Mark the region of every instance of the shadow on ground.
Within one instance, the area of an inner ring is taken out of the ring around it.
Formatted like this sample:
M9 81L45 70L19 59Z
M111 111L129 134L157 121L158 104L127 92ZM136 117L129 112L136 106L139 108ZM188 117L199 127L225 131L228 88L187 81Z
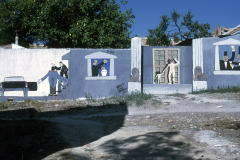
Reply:
M176 132L154 132L152 133L148 133L144 135L141 135L132 137L125 139L113 139L108 141L102 145L100 146L110 155L118 155L115 159L122 160L134 160L138 159L151 160L164 160L192 160L192 158L188 156L187 155L191 149L192 149L190 145L186 143L173 140L173 137L178 135L180 133Z
M67 148L79 147L89 143L114 132L123 126L124 119L128 112L126 105L109 105L109 104L105 106L88 107L84 109L82 108L77 108L60 111L48 112L39 112L33 108L25 109L21 110L7 111L0 112L0 160L40 160L54 153ZM108 114L111 112L120 112L121 114L113 116L103 116ZM88 159L87 157L76 155L76 159ZM65 157L70 155L64 155Z

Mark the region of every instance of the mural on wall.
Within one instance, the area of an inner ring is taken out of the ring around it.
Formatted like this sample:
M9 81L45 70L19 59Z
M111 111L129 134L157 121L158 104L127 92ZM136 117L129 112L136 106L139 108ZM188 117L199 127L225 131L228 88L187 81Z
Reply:
M127 93L127 89L128 89L126 85L123 83L121 84L120 84L116 86L118 93L122 93L123 94Z
M231 46L232 52L231 58L229 59L227 51L224 51L224 54L222 60L220 60L220 70L232 70L234 69L234 65L232 65L236 62L233 62L233 61L235 57L235 47L233 46Z
M61 61L59 63L60 67L54 66L56 70L60 70L60 74L61 78L59 82L58 83L58 91L56 92L62 92L62 86L64 90L65 89L68 82L67 80L68 78L68 69L66 65Z
M234 70L240 70L240 48L239 46L238 54L237 58L238 62L233 62L234 65L235 63Z
M174 84L172 83L179 84L180 82L180 68L178 60L180 55L180 49L178 48L154 48L153 51L153 84Z
M214 74L217 75L231 75L229 74L236 75L240 70L240 41L235 39L230 38L225 40L224 40L213 43L213 44L215 47L215 69ZM237 52L235 54L235 51L237 51ZM236 54L238 52L237 56ZM236 71L238 72L233 72Z
M206 75L203 73L202 72L202 68L200 66L196 66L194 70L194 81L206 81L207 79Z
M139 70L137 68L133 68L132 70L132 74L130 76L128 80L128 82L140 82L141 80L140 81Z
M106 77L104 76L109 76L109 71L110 65L109 63L110 59L91 59L92 69L92 76L94 77L99 76Z
M163 74L168 68L168 84L174 84L175 82L174 78L175 76L175 66L176 68L179 64L179 61L175 58L173 59L168 59L168 62L163 70L160 74Z
M164 72L159 73L161 72L156 72L155 83L160 84L161 82L161 77Z
M68 69L66 65L61 61L59 63L60 67L55 66L56 70L60 70L60 76L63 77L65 76L66 79L68 79Z
M229 69L236 70L240 71L240 47L238 47L238 52L237 59L234 58L236 58L235 55L235 47L234 46L230 46L234 49L231 49L234 51L231 53L234 53L233 56L234 57L232 63L229 59L230 65L231 68Z
M57 96L56 92L60 92L62 91L62 83L66 85L63 85L63 86L67 85L67 78L65 78L59 75L57 71L57 69L58 69L60 68L55 66L57 65L52 64L51 70L49 70L47 74L38 81L39 84L48 78L49 83L50 87L50 92L49 96ZM58 91L56 91L56 86L58 82ZM60 69L63 68L61 65Z
M28 95L28 91L37 91L37 82L27 82L23 79L25 78L21 76L14 76L10 77L5 77L3 82L0 83L1 96L4 96L4 92L7 91L23 91L24 98L25 97L29 96Z
M112 54L108 54L103 52L96 52L85 56L85 58L87 61L87 77L84 78L87 80L116 80L116 76L114 74L114 59L115 59L118 57Z

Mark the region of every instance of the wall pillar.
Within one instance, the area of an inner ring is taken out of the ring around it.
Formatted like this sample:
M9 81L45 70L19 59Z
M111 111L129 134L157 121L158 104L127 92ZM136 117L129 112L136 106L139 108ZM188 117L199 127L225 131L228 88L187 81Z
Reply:
M128 93L137 92L141 92L141 74L142 70L141 66L142 58L141 60L142 52L142 48L143 44L142 39L138 37L133 37L131 41L131 73L132 75L130 76L134 76L132 72L134 68L135 70L138 69L139 73L139 80L134 80L136 81L129 80L128 87Z
M206 78L204 73L203 60L203 39L201 38L197 38L199 39L193 39L193 57L193 91L207 90L207 82L205 78ZM195 75L195 69L199 68L201 69L201 73L196 73L199 75ZM201 80L195 78L198 76L202 77Z

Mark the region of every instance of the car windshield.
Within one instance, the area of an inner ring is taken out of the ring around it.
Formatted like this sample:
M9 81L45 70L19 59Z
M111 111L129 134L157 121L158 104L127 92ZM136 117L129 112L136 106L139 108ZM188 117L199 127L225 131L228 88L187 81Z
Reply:
M10 82L15 81L24 81L24 77L18 76L14 76L16 77L5 77L4 80L5 82L12 81Z

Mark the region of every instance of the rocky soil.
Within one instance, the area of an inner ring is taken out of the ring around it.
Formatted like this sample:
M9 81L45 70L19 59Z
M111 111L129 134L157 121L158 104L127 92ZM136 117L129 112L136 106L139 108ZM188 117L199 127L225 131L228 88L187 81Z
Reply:
M48 102L44 103L31 102L29 106L20 108L14 107L5 109L0 112L0 159L14 159L75 160L137 160L141 159L146 160L201 160L240 160L240 93L225 93L223 94L189 94L157 95L143 105L139 106L135 104L128 105L122 104L112 104L108 103L100 105L92 102L84 103L77 101Z

